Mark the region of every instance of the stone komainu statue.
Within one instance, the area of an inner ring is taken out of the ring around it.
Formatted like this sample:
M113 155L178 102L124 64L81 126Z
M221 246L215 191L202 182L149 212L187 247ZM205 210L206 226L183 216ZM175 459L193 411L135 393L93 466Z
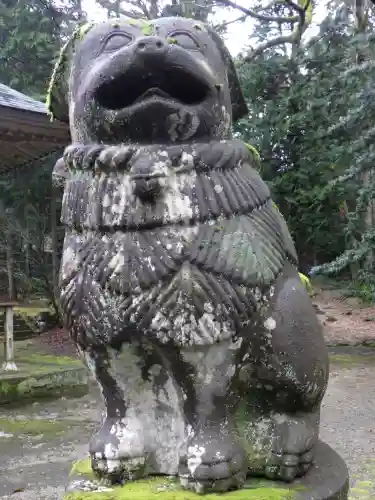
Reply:
M320 326L308 295L298 276L296 253L288 229L271 200L269 190L254 168L253 156L244 143L231 139L231 122L245 116L247 110L232 61L218 34L203 24L180 18L164 18L151 22L127 20L108 21L80 29L63 49L50 84L49 109L56 118L70 122L72 140L54 174L66 176L62 215L66 233L61 270L61 305L67 328L100 387L105 402L106 418L90 445L93 471L114 482L156 473L178 475L183 486L201 492L209 490L223 491L241 487L248 473L288 481L305 474L312 464L319 428L320 405L328 380L328 359Z

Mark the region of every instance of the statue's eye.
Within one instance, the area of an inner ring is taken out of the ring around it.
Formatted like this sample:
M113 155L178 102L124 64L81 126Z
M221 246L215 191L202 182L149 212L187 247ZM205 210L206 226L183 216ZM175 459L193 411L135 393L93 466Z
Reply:
M195 51L199 50L199 46L196 40L191 36L187 33L178 32L174 32L169 35L167 39L168 43L178 45L187 50L195 50Z
M103 47L103 51L106 52L110 52L115 51L127 45L132 42L132 38L131 36L124 33L117 33L109 36L107 38L104 42Z

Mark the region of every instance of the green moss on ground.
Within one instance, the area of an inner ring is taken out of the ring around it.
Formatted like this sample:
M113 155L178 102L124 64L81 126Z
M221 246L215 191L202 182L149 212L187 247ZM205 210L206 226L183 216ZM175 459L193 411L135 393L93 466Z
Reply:
M64 500L151 500L152 498L170 500L195 500L202 499L201 495L188 491L182 489L176 481L157 478L151 478L147 480L140 480L133 482L121 487L115 487L111 491L91 492L83 492L69 493L64 496ZM205 494L203 498L207 500L291 500L295 497L295 493L276 487L264 487L247 488L222 494Z
M15 349L16 364L18 369L18 372L8 372L0 371L0 381L9 379L20 380L27 376L32 376L64 370L76 369L84 366L81 360L69 357L70 356L55 356L38 352L30 341L26 342L16 342ZM0 355L0 363L4 360Z
M375 349L375 340L365 340L367 341L363 342L364 347L371 349Z
M94 478L94 474L91 467L91 460L88 456L86 459L80 460L74 463L71 470L70 475L77 475L84 476L87 478L93 479Z
M31 436L40 435L61 435L66 429L66 425L64 426L61 422L42 419L18 420L0 419L0 432L13 435L15 437L23 435Z
M88 374L86 369L80 360L64 356L57 357L36 352L32 352L25 356L27 349L23 349L21 352L17 351L17 345L16 350L19 354L16 358L17 372L0 372L0 404L9 403L20 403L27 402L36 398L50 398L59 397L63 395L71 396L78 396L87 393L88 388L87 384Z
M362 463L360 469L356 474L352 474L351 477L354 483L350 489L349 493L348 500L373 500L375 497L375 458L366 458Z
M19 314L21 316L29 316L34 317L44 312L53 312L53 308L46 306L33 305L31 306L18 306L14 308L14 313L15 315Z
M343 367L347 366L348 367L355 365L361 365L369 363L375 364L375 356L371 355L346 354L333 353L329 355L330 362L333 364L337 364Z
M35 364L46 365L44 364L52 365L56 367L71 368L69 367L83 366L81 361L79 359L75 359L68 356L55 356L36 352L32 353L25 357L24 356L17 358L21 361L27 362L31 364Z
M152 477L127 483L126 485L108 488L109 491L89 492L73 492L65 494L64 500L151 500L152 498L170 500L198 500L203 496L183 489L176 478L160 477ZM253 481L249 481L244 489L220 494L204 494L203 500L291 500L295 497L298 487L293 491L279 486L269 481L253 479ZM90 458L85 459L77 462L72 466L71 475L77 480L82 479L95 481L95 477L92 471Z

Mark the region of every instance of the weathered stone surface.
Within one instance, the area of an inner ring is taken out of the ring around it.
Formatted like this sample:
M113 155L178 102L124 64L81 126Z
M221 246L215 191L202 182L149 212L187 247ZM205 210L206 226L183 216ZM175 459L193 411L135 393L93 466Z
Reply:
M200 493L242 488L249 473L289 481L304 475L312 467L319 431L320 405L328 381L328 357L319 323L308 294L299 277L295 249L284 220L272 202L268 188L254 168L253 154L244 144L231 138L231 122L246 115L246 107L231 58L219 37L207 26L181 18L165 18L150 22L129 20L107 21L79 32L68 44L55 71L50 88L50 111L60 118L69 117L73 143L57 166L58 179L66 179L62 216L67 229L61 271L61 304L67 327L101 389L106 406L106 418L89 446L94 474L113 483L138 479L150 474L178 475L183 487Z

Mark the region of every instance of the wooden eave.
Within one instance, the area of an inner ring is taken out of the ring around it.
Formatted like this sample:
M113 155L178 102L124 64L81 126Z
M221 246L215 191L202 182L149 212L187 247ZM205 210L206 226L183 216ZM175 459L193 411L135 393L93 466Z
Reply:
M65 148L70 142L70 135L68 126L66 124L56 121L51 122L50 118L46 113L42 113L4 106L0 106L0 174L12 169L23 165L46 155Z

